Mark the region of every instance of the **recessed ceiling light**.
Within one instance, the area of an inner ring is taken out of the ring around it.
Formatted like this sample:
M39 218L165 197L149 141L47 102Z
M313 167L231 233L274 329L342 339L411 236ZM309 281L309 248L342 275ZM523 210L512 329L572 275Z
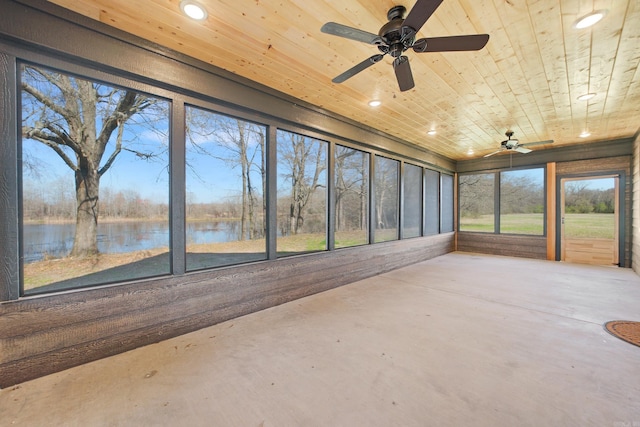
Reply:
M377 100L372 100L368 102L368 105L371 107L377 107L381 105L381 101Z
M607 10L599 10L591 13L577 20L573 26L577 29L582 29L587 28L595 24L605 17Z
M578 136L581 138L586 138L590 136L591 135L590 132L586 131L584 131Z
M197 2L192 0L183 0L180 4L180 8L185 15L195 20L202 20L206 19L208 15L206 9L201 5Z
M584 94L578 97L577 96L577 100L582 101L586 101L591 99L595 97L596 95L596 93L586 93L588 94Z
M429 136L430 135L434 135L438 132L434 129L430 130L427 132Z

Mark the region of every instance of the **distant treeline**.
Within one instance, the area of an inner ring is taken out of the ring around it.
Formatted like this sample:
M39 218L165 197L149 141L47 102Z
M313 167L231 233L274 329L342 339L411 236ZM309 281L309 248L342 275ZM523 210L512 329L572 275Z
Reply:
M167 218L169 214L169 207L167 203L161 203L143 197L135 190L112 191L108 187L101 191L99 202L99 217L100 221L109 220L119 220L144 218L148 219ZM43 190L25 189L23 199L23 209L25 221L71 221L75 220L77 210L74 190L54 186ZM227 220L240 218L241 204L230 201L226 203L191 203L187 202L187 219L214 219Z
M615 213L615 195L613 187L605 190L599 189L589 189L577 182L569 184L565 187L565 213Z

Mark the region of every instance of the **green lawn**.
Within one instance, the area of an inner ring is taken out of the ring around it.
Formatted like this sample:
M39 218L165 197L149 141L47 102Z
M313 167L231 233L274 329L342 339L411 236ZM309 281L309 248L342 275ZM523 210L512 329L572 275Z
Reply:
M543 234L544 221L543 214L510 214L501 216L501 233L516 234L541 235ZM484 215L477 218L462 217L460 221L460 231L487 232L494 232L494 215Z
M615 214L597 214L565 214L565 237L590 238L614 238ZM512 234L543 235L543 214L509 214L501 216L500 228L501 233ZM460 231L487 232L494 232L494 219L493 215L485 215L478 218L461 218L460 223Z
M565 237L580 238L596 238L613 239L615 232L615 214L594 214L565 214Z

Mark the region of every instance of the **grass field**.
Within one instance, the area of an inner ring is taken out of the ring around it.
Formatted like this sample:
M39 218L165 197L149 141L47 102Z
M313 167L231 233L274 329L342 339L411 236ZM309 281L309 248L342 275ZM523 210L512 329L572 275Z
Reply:
M565 214L565 237L578 238L596 238L613 239L615 232L615 214Z
M565 236L573 238L614 238L615 214L565 214ZM508 215L502 215L500 219L500 232L507 234L543 235L543 214L510 214ZM488 232L494 232L494 219L493 215L485 215L478 218L461 218L460 231Z
M512 214L501 216L500 228L501 233L515 234L542 235L544 228L544 219L543 214ZM460 231L487 232L494 232L494 215L484 215L477 218L461 218L460 225Z

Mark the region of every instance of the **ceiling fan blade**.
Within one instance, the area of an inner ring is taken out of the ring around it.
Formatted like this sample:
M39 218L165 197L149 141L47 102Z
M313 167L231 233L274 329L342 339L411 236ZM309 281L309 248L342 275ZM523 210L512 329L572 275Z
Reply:
M486 45L489 39L489 34L478 34L476 35L467 35L427 38L423 38L415 41L413 45L414 51L419 53L428 52L464 51L480 50Z
M378 35L333 22L328 22L321 27L321 31L324 33L333 35L369 44L377 45L382 43L381 39Z
M495 151L491 153L487 154L482 157L485 157L486 158L494 155L499 153L503 151L504 150L498 150L496 151Z
M543 141L540 141L522 144L520 144L521 147L524 146L526 147L531 146L539 145L550 144L554 142L554 140L547 140Z
M411 89L415 86L413 78L411 69L409 64L408 57L404 56L400 56L394 60L393 65L397 80L401 91L406 91Z
M531 152L532 150L529 149L521 146L517 146L512 149L520 153L526 154Z
M409 27L417 32L421 29L424 24L444 0L417 0L413 7L406 17L403 23L403 26Z
M378 62L385 56L381 54L377 54L366 59L348 70L339 75L332 80L333 83L341 83L353 76L369 67Z

